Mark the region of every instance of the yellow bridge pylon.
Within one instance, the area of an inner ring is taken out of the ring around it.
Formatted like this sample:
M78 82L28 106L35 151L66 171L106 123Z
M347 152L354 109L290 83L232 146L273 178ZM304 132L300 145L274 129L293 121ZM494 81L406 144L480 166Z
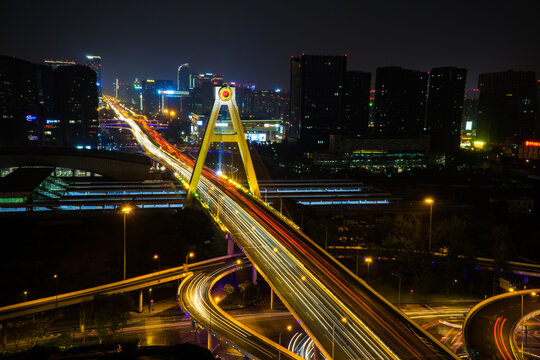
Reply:
M196 192L200 177L210 145L214 142L233 142L237 144L244 167L249 188L253 195L260 198L260 192L256 176L238 110L235 94L235 87L225 86L219 87L215 87L214 90L215 99L211 115L205 127L203 140L200 149L192 174L185 203L186 206L190 206L193 200L193 196ZM215 132L217 120L222 106L226 106L230 115L234 133L228 134L220 134Z

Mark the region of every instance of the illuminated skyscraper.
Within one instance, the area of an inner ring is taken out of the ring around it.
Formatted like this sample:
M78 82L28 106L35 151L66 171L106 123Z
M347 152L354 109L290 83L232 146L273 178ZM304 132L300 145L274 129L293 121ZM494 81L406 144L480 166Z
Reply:
M289 137L296 139L306 152L329 149L329 135L343 132L342 105L346 67L346 56L333 56L303 55L299 57L291 57L290 114L290 120Z
M540 135L535 133L539 119L536 114L537 104L537 88L536 74L532 72L516 71L509 70L504 72L481 74L479 78L479 88L480 92L478 114L477 140L495 143L502 143L508 138L528 139Z
M359 71L347 71L345 75L345 79L343 97L343 120L344 132L349 136L355 137L365 135L368 129L369 115L371 73Z
M380 136L387 137L416 137L424 134L424 124L428 78L428 74L425 72L410 70L399 67L381 67L376 70L375 116L374 118L376 131Z
M76 62L72 60L66 60L48 59L44 59L43 61L44 63L52 68L52 70L56 70L58 67L63 66L71 66L76 65Z
M431 138L431 151L450 154L459 151L465 85L467 70L453 67L433 68L429 76L429 91L428 95L426 119L427 129Z
M88 55L86 56L87 60L87 64L86 65L91 68L95 71L97 75L97 79L96 83L98 91L98 96L101 97L102 91L102 79L101 75L102 65L102 61L101 56L93 55Z
M189 90L190 86L189 81L190 83L190 70L189 63L184 63L178 67L177 74L177 89L178 91L185 90Z
M77 65L75 66L62 66L53 72L55 90L54 101L56 118L59 122L60 135L58 136L54 145L61 146L84 148L96 148L98 144L98 137L99 125L97 109L98 105L96 78L96 73L87 67Z
M40 89L37 76L39 66L23 60L12 57L4 56L0 56L0 146L38 146L41 142L41 129L45 119L43 106L40 103Z

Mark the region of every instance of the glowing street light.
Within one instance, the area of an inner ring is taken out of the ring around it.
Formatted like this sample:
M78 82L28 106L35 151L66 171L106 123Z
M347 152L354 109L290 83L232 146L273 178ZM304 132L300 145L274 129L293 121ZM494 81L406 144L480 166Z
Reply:
M279 333L278 352L278 360L282 359L281 358L281 341L282 333L285 331L289 331L289 333L292 329L292 326L290 325L289 324L286 328L286 330L284 330Z
M434 201L433 198L426 198L425 201L425 203L429 204L430 208L430 218L429 233L428 252L431 253L432 232L432 215L433 205Z
M55 307L58 307L58 275L54 273L53 278L55 281Z
M158 254L154 254L153 259L153 260L157 260L158 262L158 276L160 272L160 259Z
M126 277L126 216L130 214L132 210L133 209L129 206L125 206L121 208L121 212L123 213L123 230L124 228L123 237L123 278L125 281Z
M186 255L186 259L185 264L188 265L189 258L193 258L195 255L195 253L194 252L190 252Z
M373 261L372 257L365 257L364 260L367 266L367 276L369 276L369 273L370 265Z
M24 297L24 302L28 301L27 300L28 291L25 290L23 293Z
M332 354L331 358L332 360L334 359L335 345L335 324L333 324L332 327ZM341 319L340 319L343 324L346 324L347 322L347 318L343 316Z

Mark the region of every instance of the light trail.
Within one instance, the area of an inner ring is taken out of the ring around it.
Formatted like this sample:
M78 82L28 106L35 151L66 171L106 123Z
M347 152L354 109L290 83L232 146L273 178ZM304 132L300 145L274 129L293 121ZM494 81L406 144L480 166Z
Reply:
M208 210L219 209L219 220L231 233L237 242L268 283L272 286L303 328L315 342L325 357L330 358L334 349L334 359L396 360L401 359L457 359L457 357L419 326L405 318L402 313L381 297L377 293L299 231L297 226L281 216L265 203L252 197L240 185L205 169L197 190L197 197ZM149 155L178 174L185 181L191 178L193 161L166 142L140 119L136 120L110 97L104 98L121 119L129 124L135 137Z

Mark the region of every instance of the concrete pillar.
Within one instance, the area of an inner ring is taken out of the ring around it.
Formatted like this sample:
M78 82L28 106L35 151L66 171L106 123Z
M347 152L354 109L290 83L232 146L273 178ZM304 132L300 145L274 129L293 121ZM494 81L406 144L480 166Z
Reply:
M273 288L271 288L270 301L270 309L273 310L274 308L274 293Z
M257 285L257 270L255 266L253 264L252 269L252 283L253 285Z
M141 313L143 312L143 291L141 288L139 296L139 301L138 312Z
M234 253L234 246L235 244L231 236L229 234L227 237L227 255L233 255Z
M210 349L210 352L213 352L212 345L212 335L210 329L208 332L208 343L207 345L209 351Z

